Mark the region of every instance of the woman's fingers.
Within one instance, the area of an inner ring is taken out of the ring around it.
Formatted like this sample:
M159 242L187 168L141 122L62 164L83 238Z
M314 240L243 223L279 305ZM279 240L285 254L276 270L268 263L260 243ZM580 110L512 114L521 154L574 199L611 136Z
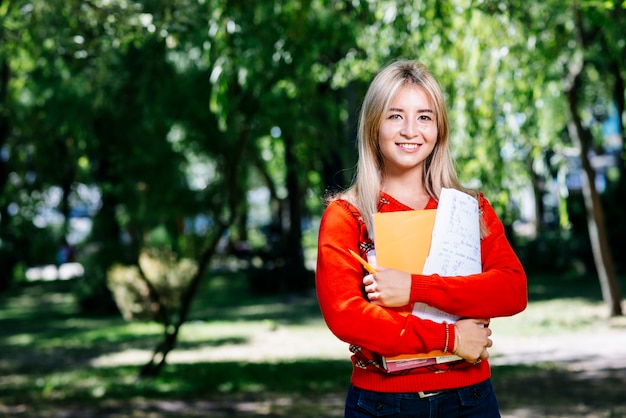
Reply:
M367 294L368 299L372 302L376 302L380 295L378 291L376 282L373 274L369 274L364 277L362 281L365 287L365 290Z
M483 359L489 359L489 354L488 349L493 346L493 341L490 337L493 333L492 329L488 328L489 320L485 319L464 319L458 321L455 326L458 338L457 340L458 346L455 347L455 352L469 362L475 363Z
M365 276L363 279L363 283L365 286L365 290L368 294L370 293L377 292L377 285L374 276L370 274L370 275Z

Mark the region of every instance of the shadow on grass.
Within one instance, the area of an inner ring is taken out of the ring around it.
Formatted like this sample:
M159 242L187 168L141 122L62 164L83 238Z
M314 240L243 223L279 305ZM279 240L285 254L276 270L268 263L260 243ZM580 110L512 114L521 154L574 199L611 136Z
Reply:
M251 363L229 362L178 364L172 364L165 368L159 377L151 379L141 379L137 377L137 370L136 366L105 367L101 368L91 367L60 368L55 371L32 371L32 379L22 381L17 379L2 391L2 400L9 403L24 402L30 400L60 397L67 401L76 400L98 399L97 393L111 399L125 400L133 398L184 399L214 395L269 393L288 393L311 394L345 390L350 375L351 365L349 361L333 360L299 360L287 363ZM12 380L5 377L5 383ZM62 373L64 379L59 378Z
M623 370L597 370L593 376L574 370L568 370L567 364L546 363L535 366L498 366L492 368L492 378L502 411L521 411L530 409L530 413L526 415L519 414L514 416L569 417L619 417L626 416L626 405L624 401L624 387L626 387L626 375Z
M19 411L21 406L25 413L6 416L30 416L26 412L40 416L85 416L182 417L201 416L224 417L230 416L251 417L342 417L343 399L348 383L351 367L349 361L335 360L300 360L281 363L244 363L232 362L181 364L169 365L158 378L150 380L137 380L135 367L96 368L67 371L64 375L35 373L29 380L17 381L8 388L5 381L0 401L7 411ZM501 366L493 368L493 381L504 416L613 416L625 412L623 398L624 377L607 375L600 378L590 379L556 365L544 364L536 366Z

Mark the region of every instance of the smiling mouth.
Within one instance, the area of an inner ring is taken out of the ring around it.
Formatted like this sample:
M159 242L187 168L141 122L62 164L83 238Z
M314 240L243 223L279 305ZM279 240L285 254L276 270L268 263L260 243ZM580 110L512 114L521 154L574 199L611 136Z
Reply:
M402 147L402 148L411 150L416 149L420 146L419 144L411 143L412 144L403 143L402 144L398 144L398 146Z

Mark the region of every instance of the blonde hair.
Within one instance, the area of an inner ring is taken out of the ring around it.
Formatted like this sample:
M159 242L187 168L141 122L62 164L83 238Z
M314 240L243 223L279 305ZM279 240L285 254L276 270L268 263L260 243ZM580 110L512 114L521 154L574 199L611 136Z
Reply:
M426 192L437 201L443 187L458 189L477 197L477 192L463 188L460 184L454 162L449 149L449 124L444 96L439 84L424 65L414 60L398 60L383 68L373 79L365 95L360 113L357 136L358 156L357 170L352 184L346 191L333 197L333 199L345 199L354 205L360 212L371 236L373 236L372 215L377 212L384 172L384 164L379 145L379 131L384 115L397 91L402 87L410 84L420 87L428 96L434 107L438 133L437 141L433 150L424 163L423 181Z

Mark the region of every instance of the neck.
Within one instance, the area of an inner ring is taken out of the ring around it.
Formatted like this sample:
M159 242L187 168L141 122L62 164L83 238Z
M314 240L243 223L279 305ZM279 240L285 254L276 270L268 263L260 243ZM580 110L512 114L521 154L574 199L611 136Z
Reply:
M430 197L424 188L422 176L420 170L419 175L411 174L413 175L394 176L386 177L383 182L382 189L384 192L392 196L397 200L406 205L414 209L423 209L429 201Z

